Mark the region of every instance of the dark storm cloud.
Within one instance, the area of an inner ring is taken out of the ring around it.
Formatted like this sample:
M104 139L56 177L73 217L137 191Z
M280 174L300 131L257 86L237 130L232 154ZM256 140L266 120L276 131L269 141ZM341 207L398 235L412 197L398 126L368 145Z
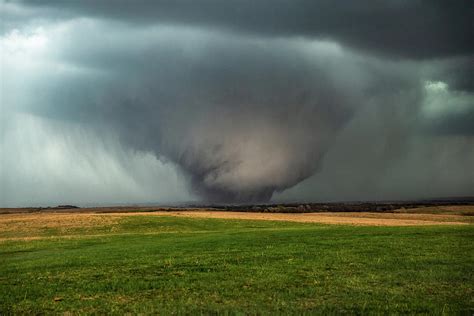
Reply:
M191 190L207 201L234 202L264 201L296 185L285 198L363 199L421 197L449 192L471 195L474 173L463 172L474 158L474 150L459 150L472 144L472 42L472 2L411 1L357 2L313 1L87 1L46 1L10 1L5 10L9 13L6 42L15 48L4 66L11 79L5 82L8 103L13 108L70 126L80 126L100 139L114 135L127 150L149 154L178 168L185 176ZM445 165L448 170L438 179L450 179L449 183L432 183L431 175ZM409 194L421 187L427 188L417 196ZM432 157L438 149L442 155ZM37 47L44 41L43 51Z
M390 95L419 89L408 68L389 64L344 51L335 43L274 39L263 43L256 39L222 33L183 28L151 28L146 31L135 29L104 29L105 25L86 22L80 23L69 36L75 39L73 47L68 40L62 47L60 57L88 69L97 67L106 73L102 76L80 79L72 78L70 83L63 78L43 81L45 93L35 100L46 105L29 110L99 128L108 128L117 132L124 143L138 150L150 151L174 162L187 174L193 190L210 201L266 201L277 191L281 191L314 174L320 166L319 162L336 135L358 109L368 102L379 102ZM408 98L399 98L399 102L416 102ZM103 31L91 34L90 29Z
M342 1L324 0L231 0L227 1L213 0L139 1L117 0L112 2L107 0L62 1L58 0L26 1L19 2L32 7L49 8L58 15L65 14L103 18L110 18L132 23L165 23L203 26L254 33L258 36L301 36L334 40L357 49L398 58L431 58L461 55L472 55L474 51L474 2L469 0L446 1L436 0Z
M431 133L437 135L474 135L474 56L460 58L451 58L443 59L431 62L426 65L424 73L428 83L427 85L424 112L425 118L421 120L420 125L424 132Z
M474 56L470 56L463 58L455 58L444 60L439 61L432 71L429 76L431 80L436 80L446 82L449 86L451 90L461 91L474 92Z
M457 113L449 114L444 117L435 119L429 122L428 132L441 135L469 135L474 136L474 108L473 108L463 113Z

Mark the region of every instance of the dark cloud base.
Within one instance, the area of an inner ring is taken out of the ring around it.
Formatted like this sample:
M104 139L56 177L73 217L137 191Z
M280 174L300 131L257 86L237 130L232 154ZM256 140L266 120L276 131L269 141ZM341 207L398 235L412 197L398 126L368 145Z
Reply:
M112 3L107 0L90 0L74 1L46 0L42 1L24 0L23 4L35 7L48 8L56 14L87 16L115 19L132 23L164 23L205 26L215 28L246 32L260 36L301 36L326 39L334 39L352 47L373 53L399 58L434 58L474 54L474 3L469 0L446 1L440 0L394 0L371 2L320 0L232 0L228 1L210 0L195 1L191 0L161 1L137 0L139 1L117 0Z

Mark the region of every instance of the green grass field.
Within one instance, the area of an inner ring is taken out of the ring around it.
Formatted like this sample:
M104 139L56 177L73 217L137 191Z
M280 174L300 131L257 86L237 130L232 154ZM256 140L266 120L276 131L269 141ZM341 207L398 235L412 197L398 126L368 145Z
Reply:
M402 227L371 227L337 226L280 222L198 219L151 216L122 217L117 225L70 230L66 238L59 230L46 229L40 233L46 238L35 240L10 240L0 242L0 314L45 314L70 312L74 314L122 314L127 312L151 314L188 313L223 314L326 313L373 313L472 314L474 310L474 226Z

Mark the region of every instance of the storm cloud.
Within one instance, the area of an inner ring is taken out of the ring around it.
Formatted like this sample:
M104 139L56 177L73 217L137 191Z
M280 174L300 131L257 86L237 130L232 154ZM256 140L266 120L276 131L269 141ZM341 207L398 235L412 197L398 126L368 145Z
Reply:
M148 24L161 23L178 24L252 33L257 36L274 36L278 37L301 36L312 38L335 39L343 44L367 51L407 58L428 58L470 54L474 53L473 36L474 4L468 0L450 2L439 0L392 0L375 2L316 0L262 0L258 1L246 0L232 0L228 1L210 0L195 1L191 0L163 1L140 0L136 1L118 0L111 3L106 0L93 0L73 1L47 0L43 1L25 0L20 2L39 9L48 9L55 15L78 16L91 16L103 19L114 19L128 22L132 24L141 23Z
M209 202L244 203L277 200L326 200L415 198L445 195L472 195L474 153L472 71L472 2L390 1L370 5L342 4L332 5L327 1L218 1L207 1L117 1L112 4L108 1L3 1L1 10L7 16L2 33L2 137L0 142L2 171L1 198L4 204L33 203L34 185L25 172L16 174L11 170L41 169L50 164L52 157L43 154L50 143L61 143L55 159L67 157L68 163L51 181L52 170L43 173L48 188L57 190L63 182L73 187L76 193L68 195L68 201L104 202L128 192L130 201L158 201L175 202L197 198ZM89 192L79 174L91 179L106 178L112 164L115 184L95 182L103 198ZM43 139L28 142L22 137L33 125L43 131ZM18 182L28 187L11 199L11 193ZM39 156L14 160L15 152L27 157L29 148ZM58 200L58 194L47 194L40 202Z

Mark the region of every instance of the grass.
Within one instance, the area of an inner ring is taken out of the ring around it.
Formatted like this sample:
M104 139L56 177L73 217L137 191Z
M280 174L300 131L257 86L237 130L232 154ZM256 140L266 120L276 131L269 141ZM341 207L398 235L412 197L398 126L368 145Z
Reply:
M64 237L59 230L46 229L39 234L46 238L35 240L12 240L0 242L0 314L45 314L71 312L75 314L120 314L127 313L163 314L176 313L235 314L314 313L319 314L348 313L365 314L398 313L445 314L473 313L474 309L474 230L472 225L432 227L372 227L338 226L278 222L198 219L150 216L122 217L114 224L68 231Z

